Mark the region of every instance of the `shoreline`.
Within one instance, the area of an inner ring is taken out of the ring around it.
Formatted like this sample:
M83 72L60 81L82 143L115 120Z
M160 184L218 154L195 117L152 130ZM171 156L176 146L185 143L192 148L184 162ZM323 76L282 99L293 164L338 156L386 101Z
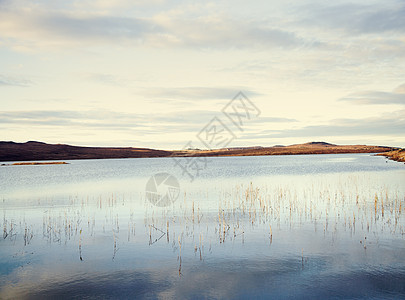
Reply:
M384 156L389 159L394 161L401 162L405 163L405 149L397 149L392 151L376 154L379 156Z

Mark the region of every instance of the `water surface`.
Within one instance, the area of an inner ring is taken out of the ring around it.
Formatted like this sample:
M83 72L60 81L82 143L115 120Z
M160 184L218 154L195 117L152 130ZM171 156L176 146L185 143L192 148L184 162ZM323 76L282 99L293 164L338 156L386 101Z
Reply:
M368 154L345 154L341 155L319 155L210 158L205 168L192 183L171 158L90 160L69 161L68 165L10 166L0 168L0 191L3 237L0 243L0 298L176 298L276 298L397 299L405 297L405 165ZM150 177L159 172L169 172L178 179L180 186L179 198L171 205L163 208L152 205L146 197L145 186Z

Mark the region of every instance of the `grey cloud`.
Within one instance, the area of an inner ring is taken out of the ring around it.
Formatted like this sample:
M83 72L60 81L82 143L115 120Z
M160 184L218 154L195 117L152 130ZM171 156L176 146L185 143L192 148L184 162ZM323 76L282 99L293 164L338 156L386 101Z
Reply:
M84 112L74 111L24 111L0 112L0 125L5 126L11 125L44 126L52 126L50 127L64 126L85 128L97 130L98 129L111 130L130 131L136 129L151 134L157 134L179 132L185 133L186 132L197 133L216 116L220 118L225 123L230 125L227 119L220 111L198 110L189 110L185 111L175 111L166 113L154 114L139 114L123 113L107 111L88 111ZM271 123L276 123L295 122L296 120L287 118L273 117L261 117L248 123L264 126Z
M143 129L151 128L152 131L161 126L156 132L162 132L174 130L186 131L194 125L193 129L200 129L201 125L211 120L215 113L210 111L193 111L175 112L163 114L139 114L123 113L107 111L88 111L84 112L72 111L15 111L11 112L0 112L0 124L19 124L30 125L53 126L78 126L91 128L124 129L145 128Z
M351 3L335 5L327 5L319 6L311 5L303 8L305 12L302 23L306 25L322 27L327 27L333 29L340 29L350 34L359 34L380 33L389 31L403 33L405 26L405 5L403 2L385 1L378 4L372 4L364 5Z
M257 96L261 94L243 87L232 87L228 88L216 87L211 88L207 87L181 87L179 88L153 88L145 90L145 95L150 97L157 98L170 99L191 100L210 100L227 99L231 100L239 91L242 91L249 97Z
M293 122L297 122L298 120L290 118L272 117L264 117L260 116L260 117L256 119L252 119L249 123L263 123L261 124L270 123L282 123Z
M395 88L393 92L371 91L365 91L354 93L340 99L340 101L348 101L353 103L362 104L400 104L405 105L405 84Z
M74 15L66 13L48 11L44 12L33 10L28 14L15 8L10 10L0 11L0 29L4 31L7 38L26 41L34 45L54 45L70 43L90 44L95 42L102 43L127 42L137 43L148 46L159 47L175 47L180 46L184 47L223 48L249 48L258 46L265 47L278 47L282 48L299 47L305 45L314 45L312 42L308 43L295 33L265 24L261 24L246 20L223 19L213 21L209 18L202 17L190 20L170 18L163 20L156 18L115 17L87 14Z
M403 34L405 27L405 7L403 3L387 2L379 4L367 5L351 4L334 5L322 4L315 4L299 7L284 20L276 23L270 18L261 22L246 18L228 18L223 15L206 14L203 12L195 18L188 18L186 13L178 15L162 11L154 16L146 18L110 16L94 13L71 13L41 8L33 6L28 13L16 5L0 12L0 29L7 42L22 41L28 45L37 46L86 45L118 43L128 43L156 47L230 48L273 48L292 49L304 47L328 49L337 46L321 41L315 33L309 38L301 36L298 32L306 31L311 28L340 30L350 34L392 32ZM397 53L404 49L400 38L380 46L383 50Z
M115 86L120 86L125 85L128 81L129 80L124 80L119 78L116 76L109 74L92 73L87 75L86 78L92 81Z
M17 8L0 11L0 29L4 38L25 42L32 46L46 46L50 45L54 46L69 45L94 45L94 43L111 43L129 40L133 42L141 42L146 35L152 32L162 32L163 30L158 24L145 20L136 18L104 16L88 14L78 14L74 15L69 13L57 12L51 10L47 11L42 11L33 9L28 13Z
M13 86L26 87L31 85L32 83L31 81L23 78L19 78L7 76L4 76L0 75L0 86Z
M144 20L134 18L114 17L90 17L82 18L59 14L61 15L45 16L33 20L36 24L44 29L47 28L55 34L60 34L77 38L81 38L85 39L89 37L102 39L109 38L140 38L145 33L151 32L157 29L157 25Z
M329 124L321 125L306 126L301 128L281 130L266 130L256 135L250 136L243 136L242 139L252 139L275 138L306 137L310 137L321 136L325 137L330 136L354 136L399 135L404 136L405 120L405 109L394 113L378 117L362 119L341 119L331 120Z
M402 33L405 28L405 7L402 3L402 5L398 7L389 8L385 9L380 9L377 11L372 11L369 13L363 15L354 27L358 32L369 33L391 31L397 31Z
M138 118L130 117L126 115L101 111L78 112L74 111L15 111L11 112L0 112L0 124L6 125L9 124L34 125L45 126L77 126L91 128L121 129L143 127L140 123Z
M261 46L265 47L288 48L292 48L311 44L292 32L260 25L245 21L235 20L224 20L221 24L211 24L207 22L196 22L192 24L193 30L179 33L175 29L172 33L178 38L180 44L187 46L193 46L215 48L215 47L224 48L222 47L231 48L235 47L242 48L248 48ZM175 20L172 28L180 28L188 25L180 20Z

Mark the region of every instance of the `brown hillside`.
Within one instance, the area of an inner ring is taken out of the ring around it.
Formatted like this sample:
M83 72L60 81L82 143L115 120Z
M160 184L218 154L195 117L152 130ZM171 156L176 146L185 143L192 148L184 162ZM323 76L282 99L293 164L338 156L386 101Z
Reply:
M321 142L315 142L286 146L262 147L243 147L207 150L183 150L169 151L144 148L136 148L128 147L124 148L96 147L83 147L60 144L48 144L40 142L14 143L15 142L0 142L0 161L25 161L58 160L91 159L124 158L163 157L217 156L249 156L272 155L320 154L347 153L379 153L398 150L398 148L379 146L355 145L342 146Z

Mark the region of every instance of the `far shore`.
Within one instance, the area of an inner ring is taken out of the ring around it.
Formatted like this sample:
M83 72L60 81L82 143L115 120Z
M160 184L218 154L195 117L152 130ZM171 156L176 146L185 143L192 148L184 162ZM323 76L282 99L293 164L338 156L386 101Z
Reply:
M254 156L287 155L326 154L376 153L387 156L394 160L404 161L404 150L397 147L365 145L337 145L324 142L311 142L303 144L297 144L285 146L279 145L268 147L257 146L253 147L234 147L215 149L194 149L172 150L161 150L145 148L121 147L88 147L74 146L62 144L48 144L34 141L25 143L5 142L0 142L0 162L12 162L21 161L11 165L36 165L59 164L68 164L62 160L93 159L145 158L166 157L178 158L176 157L210 157L233 156Z

